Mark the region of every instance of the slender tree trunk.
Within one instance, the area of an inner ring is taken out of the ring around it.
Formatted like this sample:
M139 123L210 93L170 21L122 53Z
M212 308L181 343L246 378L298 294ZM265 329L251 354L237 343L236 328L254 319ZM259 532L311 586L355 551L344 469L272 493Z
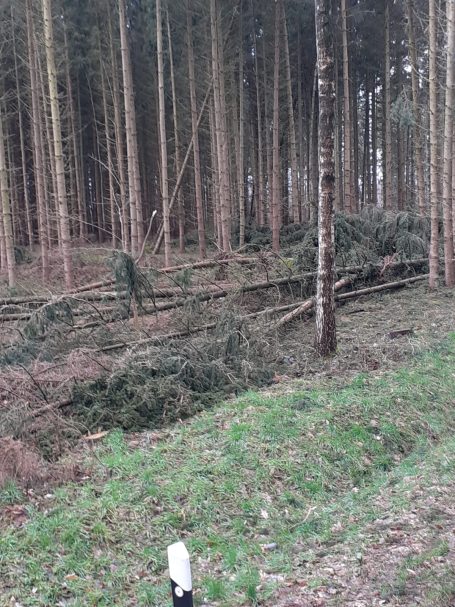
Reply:
M332 44L331 21L331 0L315 0L316 8L316 30L319 83L319 251L316 304L316 334L315 345L319 356L327 356L336 351L337 342L336 331L334 289L335 277L335 251L334 242L333 205L335 194L334 124L335 104L335 85L334 58Z
M298 109L297 114L298 126L297 130L298 136L298 145L299 149L298 160L298 172L299 170L298 180L300 207L300 216L302 223L309 218L307 217L308 211L307 202L305 194L304 180L305 170L305 148L303 124L303 104L302 85L303 87L302 70L301 28L299 25L298 32L298 48L297 71L297 105Z
M352 127L351 158L352 178L351 182L352 200L352 212L356 214L359 210L359 136L358 113L357 80L357 75L354 68L351 72L351 100L350 105L352 118L351 121Z
M309 147L310 159L309 167L310 187L311 198L310 209L310 222L315 223L318 211L318 198L319 194L318 179L318 149L319 145L318 140L318 113L317 109L318 81L318 69L316 64L315 68L311 102L310 129L310 143Z
M106 83L106 77L104 71L104 66L101 58L102 56L100 48L100 62L101 80L105 136L107 163L108 179L111 232L111 243L113 248L116 248L118 235L118 211L116 205L112 153L112 144L111 131L107 98Z
M283 0L280 0L281 4L282 15L284 35L284 48L286 72L286 83L288 102L289 130L289 136L291 163L291 190L289 198L289 212L291 220L295 223L299 223L300 219L300 206L298 182L298 170L297 149L296 132L294 110L294 105L292 87L291 62L290 61L289 42L287 24Z
M239 45L239 124L238 128L239 136L239 154L237 166L238 166L238 180L239 218L239 246L243 246L245 242L245 222L246 218L245 199L244 170L245 160L245 114L244 91L244 67L243 44L243 20L242 15L243 5L241 1L240 8L240 29L239 34L240 38Z
M352 170L351 161L352 157L351 146L352 133L351 118L349 60L348 33L347 24L347 11L346 0L341 0L342 34L343 56L343 78L344 100L344 205L344 209L349 213L354 212L354 204L352 186Z
M276 1L275 10L275 32L274 55L273 113L273 144L272 148L273 166L272 205L272 245L275 252L280 251L280 239L281 217L282 210L281 205L280 166L279 127L279 113L280 108L279 104L280 100L279 96L280 88L280 33L281 29L280 25L281 17L280 3Z
M372 103L371 107L372 117L372 174L371 178L372 182L372 203L374 206L378 206L378 165L377 142L377 107L376 84L376 79L373 75Z
M413 136L417 177L417 203L419 214L424 215L426 211L425 198L425 183L422 144L422 132L420 112L420 104L419 81L417 55L415 38L414 15L414 0L406 0L408 40L411 69L412 99L413 115Z
M22 101L20 91L19 74L17 57L18 53L16 47L14 10L12 5L11 7L12 30L13 36L14 58L14 63L16 86L17 109L18 115L21 157L22 183L26 220L27 230L27 238L29 246L32 250L34 236L31 210L30 205L30 197L27 176L27 167L25 141L25 133L23 121L23 116Z
M334 47L335 57L335 93L336 97L335 102L335 171L336 193L334 204L337 211L342 211L344 202L343 198L342 159L343 154L342 135L342 105L340 102L341 95L339 83L339 78L338 57L337 46Z
M444 239L445 281L447 287L455 287L455 270L452 207L453 203L452 196L452 170L453 138L455 102L455 1L448 1L446 5L447 17L447 55L445 101L444 145L443 164L443 205Z
M73 275L71 249L71 244L65 176L65 170L63 154L61 124L57 85L57 76L55 58L51 4L51 0L42 0L48 78L53 132L53 148L55 159L57 195L58 210L63 258L66 290L71 290L73 283Z
M369 200L370 192L370 172L369 174L370 166L370 101L369 80L369 76L367 73L365 91L365 107L364 130L363 162L362 167L362 186L361 197L362 205L365 206Z
M202 260L206 257L206 240L204 214L202 191L201 166L199 137L198 128L198 118L196 88L194 62L193 35L192 15L190 5L190 0L186 0L187 32L187 40L188 62L192 131L193 143L194 174L195 192L195 197L199 250L199 255Z
M253 19L253 33L254 55L255 76L256 96L257 137L257 184L258 188L257 197L258 197L257 206L258 210L257 215L257 223L261 226L265 225L265 206L264 183L264 165L263 132L262 113L260 87L260 80L256 26L253 0L251 0Z
M36 50L33 29L31 0L27 0L26 5L27 38L28 58L30 77L32 105L31 119L32 117L33 141L34 171L38 222L38 234L40 246L42 274L43 282L47 282L49 275L49 268L47 223L44 178L44 169L43 158L44 154L42 140L42 128L39 104L39 94L38 79L36 71Z
M384 41L385 57L384 88L384 101L385 105L383 118L384 122L385 144L385 164L384 187L384 209L389 210L393 209L392 186L392 144L391 121L391 86L390 79L391 75L390 54L390 0L385 0L385 14Z
M127 28L125 0L119 0L119 15L121 46L125 116L125 125L127 149L128 178L131 225L131 252L134 257L141 251L144 236L143 227L142 192L139 165L139 158L137 134L137 126L130 52L127 36Z
M271 129L270 128L272 121L270 114L268 78L266 48L264 36L263 35L262 40L263 74L263 86L264 108L265 135L266 155L267 182L266 191L266 211L265 215L267 224L271 227L273 220L272 212L273 196L273 161Z
M229 161L227 137L226 114L224 105L225 101L224 94L224 81L222 49L222 44L220 41L220 32L219 13L217 4L217 0L210 0L211 29L212 43L212 61L213 89L215 113L215 125L217 148L217 160L219 176L220 193L219 196L220 214L222 233L222 249L226 252L231 249L230 218L231 210L230 197L229 174Z
M165 102L164 79L163 45L162 32L162 19L161 0L156 0L157 41L158 81L159 118L160 138L161 176L161 189L163 216L164 238L164 244L165 266L170 265L171 253L171 242L170 225L169 202L168 165L166 123Z
M14 242L13 233L12 216L10 204L10 197L8 181L8 171L6 163L5 146L5 142L3 130L3 109L0 103L0 189L2 208L3 229L8 277L8 284L10 288L15 287L16 280Z
M213 212L213 222L214 234L219 247L222 248L222 244L223 240L221 220L220 203L220 186L218 162L218 154L217 135L215 123L215 114L214 101L210 103L209 114L209 119L211 138L210 136L212 165L212 190Z
M118 67L116 53L113 38L112 16L109 13L109 37L110 53L112 68L112 91L114 111L114 124L115 148L118 176L120 203L119 219L121 217L121 235L123 251L128 252L130 249L129 216L126 194L127 189L124 156L124 146L121 101L118 73Z
M437 70L438 47L437 42L437 27L436 0L429 0L429 98L430 120L430 192L431 226L430 261L430 272L429 285L432 290L438 287L439 262L439 228L438 205L438 119L437 113L438 109L437 97L438 93Z
M166 20L168 40L172 98L173 112L174 139L175 147L175 173L178 177L181 167L181 156L178 113L176 87L174 67L173 48L168 8L166 8ZM183 254L185 250L185 214L183 194L182 188L180 188L177 195L178 209L179 243L179 253Z

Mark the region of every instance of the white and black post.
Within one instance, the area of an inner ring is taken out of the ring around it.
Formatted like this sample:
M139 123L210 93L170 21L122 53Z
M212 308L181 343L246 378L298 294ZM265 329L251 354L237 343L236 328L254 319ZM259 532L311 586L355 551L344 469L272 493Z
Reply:
M193 607L193 597L191 571L189 554L183 542L178 542L168 547L168 551L169 573L171 581L173 602L174 607Z

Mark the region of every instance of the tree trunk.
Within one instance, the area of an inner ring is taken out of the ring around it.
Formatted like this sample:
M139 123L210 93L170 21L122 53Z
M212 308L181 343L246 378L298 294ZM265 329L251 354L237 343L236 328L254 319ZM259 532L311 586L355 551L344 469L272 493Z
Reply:
M413 137L417 178L417 203L419 214L424 215L426 211L425 198L425 183L422 144L422 132L419 100L420 102L419 85L418 64L415 38L414 15L414 0L407 0L406 4L408 33L408 39L411 68L412 99L413 115Z
M162 30L162 23L161 0L156 0L157 41L158 82L159 96L158 95L159 105L160 152L161 164L161 189L163 216L164 238L164 245L165 265L170 265L171 251L170 217L169 212L169 195L168 172L167 140L166 127L165 104L164 77L163 47Z
M51 0L42 0L46 54L49 92L52 120L53 142L53 150L55 161L58 213L63 257L65 284L68 291L72 288L73 276L71 248L71 244L65 176L65 169L63 153L61 123L57 84L57 73L56 69L51 4Z
M354 204L352 186L352 172L351 159L352 155L351 148L352 133L351 118L350 90L349 61L348 35L347 24L347 11L346 0L341 0L342 32L343 58L344 119L344 209L349 213L354 212Z
M244 159L245 155L245 112L244 89L244 64L243 41L243 23L242 12L243 6L241 1L240 10L240 25L239 34L240 38L239 45L239 123L238 127L239 151L237 162L238 172L238 179L239 219L239 246L242 247L245 242L245 222L246 218L245 201L244 167L245 163Z
M44 154L42 142L42 128L39 104L39 96L38 79L36 71L36 50L33 29L31 0L27 0L26 7L27 39L28 59L30 75L31 92L32 104L31 113L33 136L33 148L34 170L36 197L38 221L38 234L40 246L42 274L43 282L47 282L49 275L48 241L44 176L44 169L43 158Z
M137 125L134 95L131 60L127 36L128 26L127 28L125 0L119 0L119 15L123 80L125 115L125 125L127 149L127 155L130 215L131 221L131 252L134 258L141 249L144 237L143 226L142 192L139 165L139 157L137 135Z
M224 86L224 72L222 46L220 27L221 27L217 0L210 0L211 31L212 43L212 61L213 89L215 116L214 114L217 149L217 159L219 178L219 199L222 240L221 244L222 250L228 252L231 248L231 210L229 176L229 160L225 105Z
M295 223L299 223L300 219L300 206L298 180L298 172L297 149L294 109L290 56L287 23L283 1L284 0L280 0L281 4L282 15L284 34L284 46L286 73L286 83L288 103L289 129L289 136L291 163L291 189L289 199L289 212L291 220Z
M273 114L273 141L272 150L273 172L272 199L272 207L271 211L272 217L272 245L275 252L280 250L281 204L280 171L279 121L280 108L279 104L280 80L280 33L281 29L280 25L281 17L280 3L276 1L275 8L275 32L274 55Z
M121 224L121 238L123 251L128 252L130 248L129 221L129 215L126 197L126 190L127 190L124 158L123 129L121 105L121 101L116 52L114 45L113 36L112 16L109 13L109 41L112 70L112 92L114 111L114 124L115 146L116 159L118 174L118 178L120 201L119 219Z
M372 173L371 177L372 185L372 199L371 201L374 206L378 206L378 165L377 142L377 108L376 85L376 77L373 75L372 101L371 105L372 121L372 139L371 143L372 147Z
M319 95L319 222L318 233L319 247L316 302L316 331L315 346L319 356L327 356L334 352L337 346L334 295L335 271L335 249L334 242L333 205L335 194L334 124L335 104L335 80L331 25L331 0L315 0L316 10L316 28Z
M190 0L186 0L187 32L187 40L188 62L192 131L193 143L194 176L195 190L195 198L197 221L199 255L203 260L206 256L206 242L204 213L202 193L201 165L198 126L197 100L196 91L193 40L193 33L192 16L190 6Z
M365 107L364 130L364 139L362 167L362 186L361 197L362 205L365 206L369 202L370 194L370 101L369 80L369 76L367 73L365 92Z
M15 259L14 244L12 220L8 180L8 171L6 163L5 146L5 141L3 131L3 109L0 103L0 189L2 208L3 230L3 236L5 245L6 263L8 275L8 284L10 288L14 288L16 283L15 268Z
M14 12L13 6L11 6L11 12L13 39L14 55L14 65L16 85L17 110L18 116L21 157L22 179L22 183L27 229L27 238L30 249L33 249L33 240L34 238L32 216L30 206L30 198L27 175L26 151L25 144L25 131L23 121L23 116L22 101L20 93L20 89L18 63L17 59L18 51L16 47Z
M175 167L175 175L178 176L181 169L181 155L177 100L174 65L173 48L169 16L169 12L166 7L166 19L168 40L170 69L173 112L174 139L175 151L175 157L174 161ZM185 252L185 214L183 194L182 188L180 187L177 195L178 207L179 244L179 253L182 254Z
M393 209L392 186L392 144L391 121L391 86L390 79L391 75L390 54L390 0L385 0L384 49L385 66L384 79L384 111L383 115L385 139L385 164L384 187L384 209L389 210Z
M429 0L429 98L430 120L430 197L431 219L430 267L430 272L429 285L432 290L438 287L439 262L439 228L438 205L438 113L438 102L437 61L438 57L437 34L436 0Z
M260 89L260 77L259 70L258 49L256 31L256 27L253 0L251 0L251 4L253 17L253 33L254 55L255 82L256 94L257 142L257 216L256 220L259 226L265 226L265 206L264 183L264 160L263 137L262 109Z
M445 275L445 283L447 287L455 287L455 273L452 204L452 163L454 122L453 117L455 109L455 0L447 2L447 55L445 101L444 140L443 169L443 208Z

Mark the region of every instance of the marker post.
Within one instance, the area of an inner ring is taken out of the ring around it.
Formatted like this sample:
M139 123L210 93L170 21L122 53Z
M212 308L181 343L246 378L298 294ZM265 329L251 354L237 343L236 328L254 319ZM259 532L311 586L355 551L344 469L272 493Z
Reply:
M168 547L168 551L169 573L171 582L173 602L174 607L193 607L193 599L191 571L189 554L183 542L178 542Z

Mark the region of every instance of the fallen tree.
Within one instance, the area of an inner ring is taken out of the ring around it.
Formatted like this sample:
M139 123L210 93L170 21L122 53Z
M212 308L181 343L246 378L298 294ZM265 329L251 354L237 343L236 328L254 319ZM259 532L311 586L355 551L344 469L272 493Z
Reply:
M228 287L219 287L215 284L207 290L200 291L196 288L179 293L178 289L156 289L155 297L161 290L163 298L177 297L171 301L161 303L143 304L140 308L143 313L157 313L183 307L190 297L197 297L199 303L226 297L233 294L240 295L251 292L301 283L316 278L316 272L306 272L301 274L244 285ZM363 265L337 269L337 274L362 274L365 279L372 279L378 276L382 276L384 272L384 263L374 265ZM427 262L426 258L414 260L396 262L387 264L387 271L410 268L415 269L423 266ZM33 312L22 312L2 313L1 322L26 321L31 319ZM106 322L118 320L118 316L112 316L118 309L113 306L98 308L92 306L95 312ZM55 302L70 300L81 303L89 303L93 301L102 301L102 294L99 299L87 299L73 295L64 295L56 299ZM73 316L81 316L87 314L87 310L75 310ZM109 313L112 317L104 317Z
M273 316L283 312L292 311L283 317L271 327L271 330L277 330L294 320L302 316L313 309L314 305L314 299L313 297L301 302L297 302L280 306L269 308L242 316L240 320L244 321L264 316ZM124 349L130 347L137 347L142 345L157 344L169 340L180 339L188 337L195 334L216 328L218 323L214 322L199 326L131 342L120 342L108 345L98 349L97 352L106 352ZM429 274L422 275L358 290L344 293L334 296L337 302L360 297L383 291L401 288L427 279ZM345 277L335 284L335 291L338 291L354 282L355 277Z

